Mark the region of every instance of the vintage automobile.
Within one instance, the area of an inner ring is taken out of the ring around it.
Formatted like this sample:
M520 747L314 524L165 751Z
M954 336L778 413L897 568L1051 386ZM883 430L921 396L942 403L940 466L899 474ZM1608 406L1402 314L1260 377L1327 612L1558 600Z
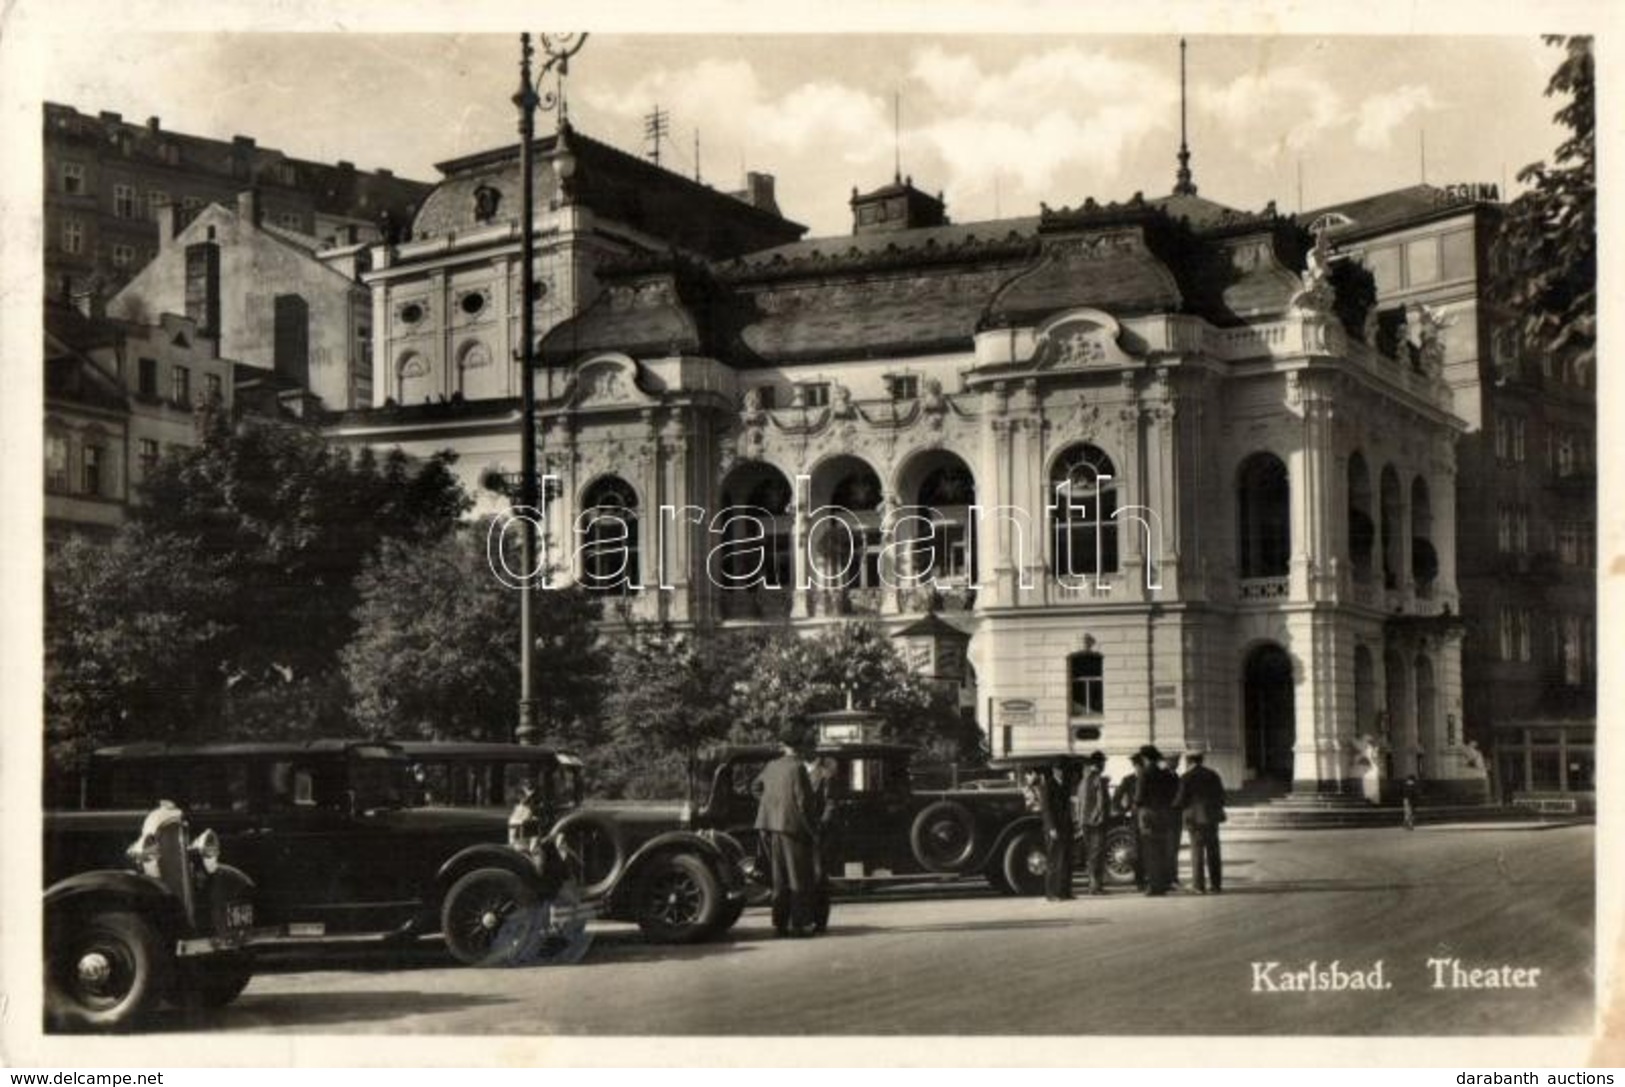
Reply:
M915 790L911 770L914 749L905 745L871 742L819 744L815 757L832 761L829 827L834 864L831 880L838 886L856 887L886 882L953 879L979 876L1001 893L1025 895L1042 894L1044 876L1041 820L1028 804L1017 780L1007 780L999 788L984 779L953 790ZM694 822L738 842L748 878L765 883L753 829L756 801L751 787L764 764L778 754L775 747L731 746L714 749L702 760ZM1108 831L1108 871L1114 881L1132 880L1134 837L1128 825L1119 823Z
M694 832L679 807L583 804L582 764L576 758L539 747L502 743L400 741L398 746L411 765L409 803L418 806L457 805L502 810L514 806L515 842L555 838L584 869L579 894L598 916L637 923L651 941L666 943L694 943L724 932L739 918L748 894L736 857L714 835ZM540 787L528 798L517 785L534 780Z
M252 947L273 932L256 926L254 884L240 869L221 863L222 849L218 835L206 829L193 840L183 811L166 801L145 815L134 842L123 851L123 866L73 867L59 851L47 863L43 910L44 936L45 1013L48 1030L128 1030L146 1023L164 1000L200 1008L224 1007L238 996L253 977ZM103 817L88 812L50 816L51 832L60 838L104 835Z
M95 752L84 788L85 806L104 821L104 834L56 834L47 823L47 864L75 870L106 865L116 840L139 816L132 811L160 796L172 799L196 819L206 819L232 858L260 887L257 905L263 920L299 937L376 934L405 939L440 930L453 957L471 965L500 961L518 945L510 936L514 923L534 924L571 878L568 862L549 839L528 839L525 849L512 845L506 812L482 807L412 806L408 758L389 743L328 740L299 743L256 743L188 746L139 743ZM555 785L546 777L525 784L544 810Z

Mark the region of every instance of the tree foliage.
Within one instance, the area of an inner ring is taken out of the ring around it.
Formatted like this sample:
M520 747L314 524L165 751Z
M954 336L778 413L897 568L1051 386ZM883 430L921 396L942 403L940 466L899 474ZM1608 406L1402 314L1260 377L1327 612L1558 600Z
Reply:
M757 635L732 632L713 634L682 632L664 626L628 634L615 648L604 704L605 742L595 753L593 771L595 787L608 794L641 797L681 797L700 749L727 738L735 716L732 700L735 689L757 665Z
M45 587L45 701L47 766L55 772L72 772L96 746L136 739L186 739L196 733L203 721L212 720L224 688L218 660L233 619L221 605L229 594L228 580L213 563L197 563L183 540L137 527L118 534L110 544L72 539L47 557Z
M161 460L141 489L141 502L110 545L68 544L48 563L46 636L47 728L55 759L66 767L96 744L118 739L336 735L351 729L339 654L355 633L356 579L368 557L386 540L431 541L451 530L470 503L442 457L417 465L398 453L381 458L328 445L314 430L287 424L251 421L234 428L211 420L198 446Z
M849 689L854 707L875 710L883 719L883 733L890 740L918 745L946 758L974 753L979 742L976 730L963 721L952 697L911 670L883 629L871 623L853 622L834 627L810 639L786 633L762 644L745 679L734 687L732 739L742 742L796 741L811 734L817 713L845 708Z
M1546 37L1547 43L1561 47L1565 54L1547 85L1546 95L1568 98L1553 118L1570 132L1558 147L1552 167L1541 161L1528 166L1518 173L1518 180L1533 186L1509 205L1498 236L1494 294L1498 303L1517 315L1526 350L1548 357L1562 370L1593 371L1596 351L1596 222L1595 79L1591 37Z
M342 654L344 673L353 694L352 710L357 724L378 736L507 741L514 739L519 691L519 594L501 583L489 567L486 551L487 526L482 523L433 541L386 540L358 578L357 632ZM595 627L598 603L578 588L545 590L537 594L538 657L538 718L545 737L564 746L578 746L596 724L605 662Z

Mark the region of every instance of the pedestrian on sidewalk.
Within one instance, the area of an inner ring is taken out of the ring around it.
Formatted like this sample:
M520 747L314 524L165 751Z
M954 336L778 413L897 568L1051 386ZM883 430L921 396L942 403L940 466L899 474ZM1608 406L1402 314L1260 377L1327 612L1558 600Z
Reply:
M1145 871L1148 896L1165 896L1174 881L1178 839L1170 835L1171 828L1177 832L1173 803L1178 790L1178 778L1163 766L1163 757L1155 745L1147 744L1139 749L1146 766L1139 772L1135 800L1135 809L1139 823L1141 848L1145 853Z
M1224 787L1219 774L1204 765L1204 752L1193 751L1186 754L1186 762L1190 767L1182 777L1175 799L1175 807L1180 811L1190 844L1194 888L1198 894L1222 893L1222 865L1218 826L1226 820Z
M1419 795L1419 785L1415 774L1409 774L1402 784L1401 795L1403 814L1403 826L1409 831L1414 831L1415 827L1416 808Z
M1046 846L1046 867L1045 896L1048 901L1061 901L1073 898L1072 883L1072 852L1074 847L1073 792L1075 781L1071 767L1062 762L1056 762L1044 775L1042 783L1043 795L1042 815Z
M1113 795L1114 809L1123 816L1135 837L1135 847L1133 861L1133 878L1135 889L1142 892L1146 889L1145 862L1147 851L1145 842L1141 839L1138 820L1134 802L1140 775L1145 767L1145 759L1138 752L1129 757L1134 770L1124 776Z
M1078 790L1078 821L1082 831L1085 861L1090 895L1104 895L1106 847L1106 831L1111 805L1110 784L1102 772L1107 757L1097 749L1088 756L1083 779Z
M804 741L798 745L782 743L780 756L767 764L757 778L755 789L760 797L754 828L763 832L770 854L773 887L771 917L776 936L812 936L814 918L816 830L811 819L812 785L802 757L812 754L812 745Z

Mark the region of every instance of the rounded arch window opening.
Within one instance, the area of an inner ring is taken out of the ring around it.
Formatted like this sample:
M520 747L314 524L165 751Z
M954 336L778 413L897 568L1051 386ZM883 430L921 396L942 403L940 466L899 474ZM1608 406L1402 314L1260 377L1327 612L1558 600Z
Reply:
M641 562L640 531L636 491L624 480L616 476L604 476L592 483L583 494L576 529L580 545L581 584L589 592L608 595L625 595L640 589Z
M1057 459L1050 473L1050 496L1053 528L1052 543L1053 572L1057 578L1074 581L1091 577L1100 578L1118 571L1120 560L1116 518L1118 494L1117 472L1109 455L1091 443L1070 446Z

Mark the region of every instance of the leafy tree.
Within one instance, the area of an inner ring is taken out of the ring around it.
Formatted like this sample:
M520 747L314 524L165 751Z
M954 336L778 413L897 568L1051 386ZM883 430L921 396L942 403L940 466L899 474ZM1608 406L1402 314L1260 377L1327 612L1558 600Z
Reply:
M382 736L508 741L514 737L519 689L519 594L501 583L488 566L485 523L427 543L387 539L358 579L357 633L342 655L344 674L353 692L352 711L363 730ZM548 589L538 593L538 719L545 738L562 746L580 747L594 742L606 660L597 636L598 603L579 588Z
M735 686L733 739L743 742L794 740L806 736L815 725L815 714L846 707L849 688L854 706L876 711L883 719L883 732L889 740L915 744L946 758L966 756L978 749L978 732L962 720L952 697L912 671L883 629L871 623L857 622L839 625L813 638L799 638L788 632L763 644L745 679Z
M131 528L107 544L73 538L47 557L45 585L45 702L47 762L50 771L65 774L80 768L91 750L105 744L140 739L184 739L215 718L223 687L218 658L232 619L220 605L229 593L228 580L215 564L197 562L183 540L141 528Z
M734 718L729 700L736 686L755 665L757 637L734 632L711 635L679 631L666 626L634 632L616 646L605 699L606 745L595 752L593 772L597 789L608 794L641 797L672 797L685 795L687 782L702 747L726 739Z
M109 547L69 543L47 569L47 734L58 759L73 761L97 743L118 739L334 734L351 729L338 657L355 632L356 577L383 540L433 541L451 530L470 503L442 456L417 465L398 452L381 458L327 445L313 429L260 421L230 427L206 414L200 445L160 461L141 490L141 501Z
M1558 146L1554 166L1539 161L1526 167L1516 176L1533 187L1510 204L1498 235L1498 268L1493 285L1497 302L1517 315L1526 348L1549 358L1561 368L1592 372L1596 354L1596 213L1595 80L1592 38L1547 36L1545 42L1564 48L1565 55L1547 85L1546 96L1566 96L1568 100L1553 118L1569 130L1569 137Z

